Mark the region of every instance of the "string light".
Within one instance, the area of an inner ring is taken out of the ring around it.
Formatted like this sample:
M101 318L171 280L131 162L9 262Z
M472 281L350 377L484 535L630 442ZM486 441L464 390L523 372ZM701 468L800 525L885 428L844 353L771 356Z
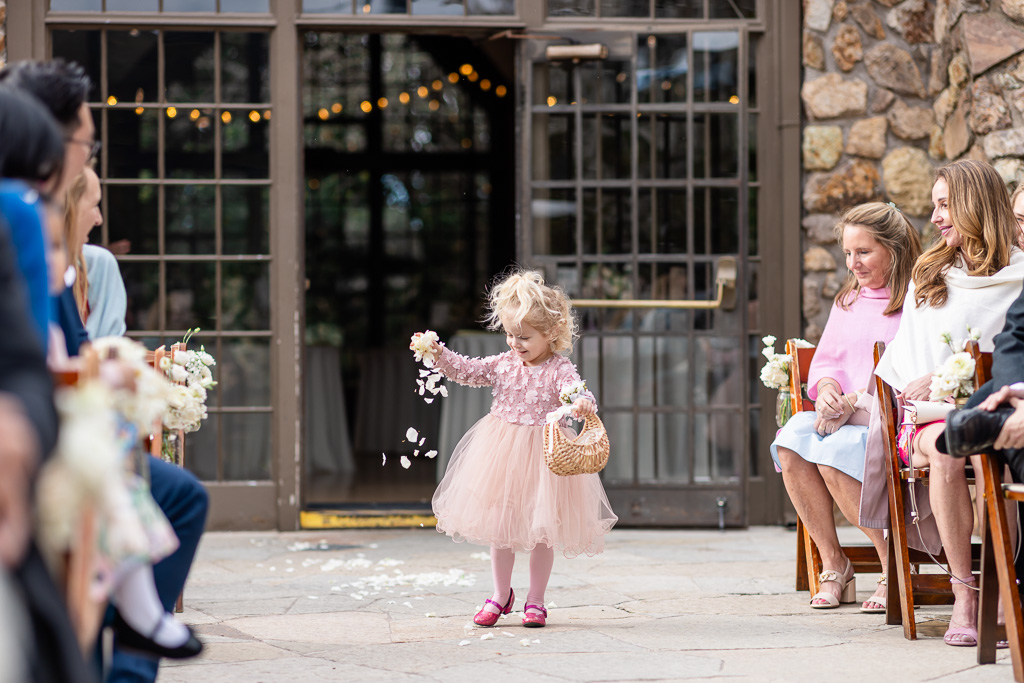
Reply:
M491 87L491 82L487 79L482 79L480 82L480 88L485 91L488 91Z
M172 119L176 117L177 113L177 111L175 107L172 106L167 108L166 113L167 117Z
M507 88L503 85L498 85L495 90L495 94L500 98L505 96L507 92Z
M342 112L344 106L340 103L336 102L331 105L331 110L334 114L338 114Z
M142 115L143 111L144 113L144 108L140 106L135 109L135 113L138 115Z
M117 104L118 102L117 98L112 95L107 98L107 103L109 106L113 106Z
M453 72L448 75L448 81L452 84L453 84L457 83L459 79L459 75L457 73Z
M557 104L557 98L554 96L548 96L546 101L548 106L551 107Z
M408 104L410 100L410 95L406 92L402 92L399 96L399 101L403 104Z
M732 104L738 104L739 102L739 97L736 95L732 95L729 99L729 103Z
M436 100L430 100L429 104L428 106L431 111L436 111L440 108L440 103Z
M378 99L377 104L379 108L383 109L387 107L388 105L388 101L386 97L382 97Z
M429 92L427 86L419 86L416 91L418 96L421 98L426 98Z
M221 119L224 124L230 124L232 120L232 114L228 111L224 111L221 115Z
M318 119L325 121L329 118L329 111L325 108L320 108L317 113Z
M467 77L470 82L476 82L479 78L479 74L475 71L472 71Z
M255 123L260 121L261 117L259 112L255 110L251 110L249 114L249 118L251 122Z
M189 116L191 120L195 121L196 120L200 117L200 111L197 109L192 109Z
M372 109L372 104L368 101L363 101L360 105L360 109L365 113L369 113Z
M442 81L439 79L433 81L431 85L432 89L436 91L440 91L442 89L443 85Z
M263 111L263 118L266 120L270 120L271 118L271 110L268 109Z
M459 70L461 74L467 76L474 71L473 67L468 63L462 65Z

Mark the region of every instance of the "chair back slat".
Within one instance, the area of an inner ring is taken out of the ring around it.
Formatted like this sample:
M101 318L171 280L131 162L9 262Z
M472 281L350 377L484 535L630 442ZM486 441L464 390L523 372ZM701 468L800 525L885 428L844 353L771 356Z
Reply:
M972 357L975 361L975 388L976 390L992 378L992 372L993 354L990 352L985 352L981 351L979 342L975 340L969 340L966 346L966 350Z
M817 347L798 347L795 339L788 339L786 345L786 352L791 358L789 373L791 405L793 414L803 411L814 410L813 402L804 398L803 385L807 384L811 362Z

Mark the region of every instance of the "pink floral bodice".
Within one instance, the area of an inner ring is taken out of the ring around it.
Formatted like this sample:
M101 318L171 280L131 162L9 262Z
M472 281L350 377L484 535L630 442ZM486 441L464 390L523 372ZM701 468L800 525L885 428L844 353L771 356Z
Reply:
M539 366L526 366L511 350L502 354L481 358L469 358L452 351L445 347L434 367L448 378L460 384L473 387L491 386L493 399L490 414L513 424L532 426L543 426L548 413L560 407L559 395L563 390L581 379L574 364L564 356L556 354ZM587 391L587 397L594 401L592 394Z

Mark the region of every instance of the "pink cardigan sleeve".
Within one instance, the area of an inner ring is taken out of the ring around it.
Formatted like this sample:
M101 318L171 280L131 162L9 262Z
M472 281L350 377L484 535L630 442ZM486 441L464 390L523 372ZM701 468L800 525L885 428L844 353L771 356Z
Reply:
M444 376L460 384L472 387L492 386L495 381L495 367L504 354L495 355L483 358L470 358L452 351L446 347L442 347L442 352L434 367L441 372Z

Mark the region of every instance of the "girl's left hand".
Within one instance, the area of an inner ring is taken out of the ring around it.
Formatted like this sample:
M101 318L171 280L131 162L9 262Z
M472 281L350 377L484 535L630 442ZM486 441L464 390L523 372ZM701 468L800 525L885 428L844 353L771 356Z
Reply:
M574 417L582 417L596 414L596 408L593 402L585 398L580 398L573 403L573 413Z

